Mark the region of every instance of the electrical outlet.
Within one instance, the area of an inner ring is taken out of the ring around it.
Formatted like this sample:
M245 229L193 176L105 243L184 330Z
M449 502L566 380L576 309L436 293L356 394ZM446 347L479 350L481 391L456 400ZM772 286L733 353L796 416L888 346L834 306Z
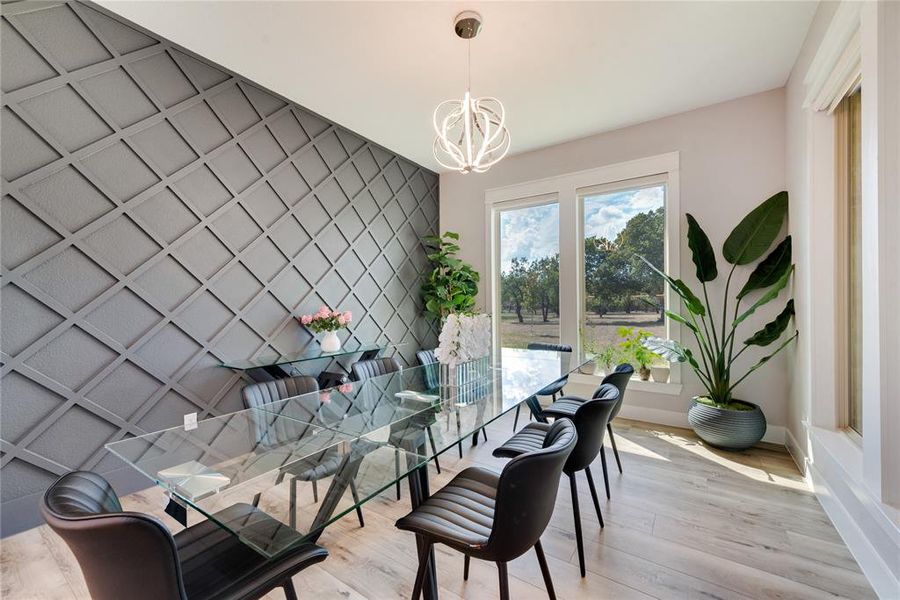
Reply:
M188 413L184 415L184 427L185 431L195 430L198 426L197 412L192 413Z

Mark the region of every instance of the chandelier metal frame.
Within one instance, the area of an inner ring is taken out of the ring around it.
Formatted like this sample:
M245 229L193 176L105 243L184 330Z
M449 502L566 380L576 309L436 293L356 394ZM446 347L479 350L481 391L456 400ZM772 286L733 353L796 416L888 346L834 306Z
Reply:
M482 22L481 15L472 11L466 11L456 16L454 28L457 35L468 42L468 55L466 91L462 100L448 100L440 103L433 113L433 126L437 135L433 144L433 156L442 167L464 173L483 173L506 156L510 147L510 136L505 124L505 111L501 102L495 97L473 98L470 91L471 73L471 41L480 31Z

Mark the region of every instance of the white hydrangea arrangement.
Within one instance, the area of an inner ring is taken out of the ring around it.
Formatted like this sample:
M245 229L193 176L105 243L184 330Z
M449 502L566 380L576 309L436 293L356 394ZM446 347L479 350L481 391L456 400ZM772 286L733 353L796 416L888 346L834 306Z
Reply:
M492 336L490 315L484 314L471 315L455 314L449 314L445 321L439 337L439 345L434 354L440 363L452 367L487 356L491 353Z

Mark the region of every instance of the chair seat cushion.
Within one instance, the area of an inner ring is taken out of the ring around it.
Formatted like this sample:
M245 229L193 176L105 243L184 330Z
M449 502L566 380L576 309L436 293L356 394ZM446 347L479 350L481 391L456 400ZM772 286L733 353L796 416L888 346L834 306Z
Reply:
M185 591L189 600L236 600L261 596L307 566L324 560L328 554L325 549L311 542L299 543L299 534L282 523L249 504L239 503L215 514L217 521L225 523L239 521L243 523L253 522L253 534L258 543L279 538L283 535L298 536L298 544L275 559L268 559L241 541L236 536L214 522L207 520L175 534L174 539L178 552Z
M483 548L488 542L494 517L495 503L499 474L481 467L470 467L461 472L445 486L429 498L409 514L397 521L397 527L402 530L411 531L458 549L469 550Z
M513 458L525 453L542 449L544 445L544 441L551 424L545 423L534 422L528 424L502 445L493 451L493 456L500 458Z
M544 416L556 418L567 417L573 417L578 408L586 401L584 399L572 396L563 396L541 411Z
M567 377L556 381L550 384L538 391L536 395L541 396L552 396L555 394L560 392L567 383L568 379Z
M342 461L342 455L335 447L324 452L317 456L303 459L289 465L283 469L283 472L289 474L298 480L307 481L316 481L332 475L336 472Z

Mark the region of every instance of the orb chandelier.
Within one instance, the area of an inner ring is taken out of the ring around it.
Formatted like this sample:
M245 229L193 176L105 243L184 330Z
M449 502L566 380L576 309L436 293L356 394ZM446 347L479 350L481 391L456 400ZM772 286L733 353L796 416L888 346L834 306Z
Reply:
M474 172L482 173L501 160L509 151L510 137L505 125L505 113L503 105L498 99L491 97L473 98L470 91L471 69L471 40L481 31L482 17L476 12L466 11L456 16L454 26L457 36L468 41L468 57L466 90L462 100L448 100L439 104L434 111L433 122L436 135L433 146L434 157L441 166L464 173Z

